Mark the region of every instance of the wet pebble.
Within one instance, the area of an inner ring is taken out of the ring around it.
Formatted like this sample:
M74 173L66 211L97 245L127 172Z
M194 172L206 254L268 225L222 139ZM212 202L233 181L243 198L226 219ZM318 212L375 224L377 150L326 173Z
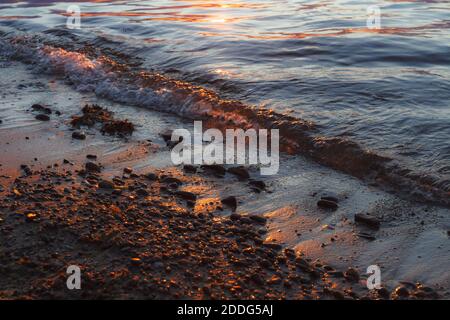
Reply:
M50 119L51 118L47 115L43 114L39 114L35 116L35 119L42 121L49 121Z
M86 171L90 172L94 172L99 173L101 172L101 170L100 166L92 162L87 162L85 165L85 167Z
M86 135L82 132L78 131L76 131L72 133L72 138L75 139L80 140L84 140L86 139Z
M380 222L378 219L367 214L359 213L360 214L355 214L354 219L355 217L355 222L364 224L365 225L373 229L379 229L380 227Z
M234 211L236 210L237 206L237 201L236 197L232 196L230 196L221 200L221 202L229 207Z
M326 209L337 210L338 208L338 204L335 202L324 199L322 199L317 202L317 206L321 208Z
M344 276L348 281L353 282L358 282L360 278L359 272L356 269L352 268L348 268L346 272L345 271Z
M232 174L242 179L246 179L250 178L250 176L247 169L245 167L239 166L241 167L236 167L228 168L228 173Z

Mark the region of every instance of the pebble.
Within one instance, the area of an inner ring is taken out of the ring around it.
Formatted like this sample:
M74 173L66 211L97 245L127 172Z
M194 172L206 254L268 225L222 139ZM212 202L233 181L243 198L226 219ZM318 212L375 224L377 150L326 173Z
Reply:
M101 170L100 166L92 162L87 162L85 165L85 167L86 171L93 172L95 172L100 173L101 171Z
M321 208L335 210L339 209L338 208L338 204L335 202L323 199L322 199L317 202L317 206Z
M127 167L123 169L123 172L126 174L130 174L134 171L132 170L134 169Z
M197 171L197 167L192 165L184 165L183 168L184 171L190 173L196 173Z
M344 276L348 281L353 282L358 282L360 278L359 272L356 269L352 268L348 268L348 269L344 274Z
M238 177L243 179L247 179L251 177L250 176L246 168L241 166L239 167L234 167L227 169L228 173L232 174Z
M35 104L31 106L31 109L34 111L42 112L46 114L50 114L52 113L51 109L43 106L39 104Z
M86 139L86 135L82 132L76 131L72 133L72 138L75 139L80 140L84 140Z
M250 185L254 187L255 187L260 190L264 190L266 189L266 185L263 181L259 180L253 180L249 182Z
M142 188L138 189L137 188L136 193L137 195L145 197L149 195L148 191Z
M182 198L186 200L195 201L197 198L198 197L194 194L190 192L184 191L176 191L175 194Z
M404 286L400 286L396 288L395 288L394 292L393 292L395 296L400 297L407 297L411 294L409 294L409 290Z
M144 176L149 180L154 181L158 180L158 176L154 173L148 173Z
M266 218L258 215L250 215L249 218L254 221L260 224L265 224L267 220Z
M368 215L368 214L358 213L360 214L355 214L355 222L364 224L371 228L375 229L379 229L380 227L380 221L376 218Z
M213 165L202 165L201 167L206 170L212 171L218 175L220 176L224 176L226 172L226 170L224 166L216 164L211 164Z
M39 114L35 116L35 119L42 121L49 121L50 119L51 118L47 115L43 114Z
M105 189L114 189L114 183L106 180L101 180L103 181L100 181L98 185L100 187L98 188Z
M236 197L232 196L230 196L221 200L222 203L232 208L233 211L235 211L237 207L237 201Z
M97 156L92 154L88 154L87 153L86 158L92 160L96 160L97 158Z

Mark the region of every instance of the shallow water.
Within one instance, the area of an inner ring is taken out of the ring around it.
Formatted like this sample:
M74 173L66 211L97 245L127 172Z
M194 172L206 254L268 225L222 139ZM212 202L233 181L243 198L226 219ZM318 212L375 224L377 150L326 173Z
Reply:
M213 89L223 98L240 100L245 104L255 105L314 122L318 127L320 135L344 137L378 153L398 160L407 169L434 177L433 184L444 190L450 190L450 81L450 1L444 1L238 1L209 1L205 0L185 1L65 1L35 0L19 2L6 0L0 4L0 25L47 38L49 29L66 31L88 40L95 48L113 49L129 56L144 69L161 72L170 77ZM66 9L75 2L81 8L81 30L66 29ZM367 6L377 4L381 7L381 29L367 29ZM66 36L64 48L71 50ZM59 34L52 32L54 38Z

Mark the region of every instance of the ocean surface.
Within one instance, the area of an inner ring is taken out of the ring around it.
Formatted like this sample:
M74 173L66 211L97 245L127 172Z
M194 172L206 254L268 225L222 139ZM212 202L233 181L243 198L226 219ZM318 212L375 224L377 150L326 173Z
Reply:
M191 118L212 117L218 121L230 121L255 127L280 128L285 149L306 154L324 164L360 177L386 181L391 188L419 189L449 199L450 186L450 1L426 1L414 0L377 1L207 0L97 1L2 0L0 4L0 56L3 60L14 59L32 65L35 71L57 74L81 91L91 91L111 100L172 113ZM368 6L380 6L380 29L367 28ZM66 26L74 26L66 10L72 5L77 5L81 12L80 28L72 29Z

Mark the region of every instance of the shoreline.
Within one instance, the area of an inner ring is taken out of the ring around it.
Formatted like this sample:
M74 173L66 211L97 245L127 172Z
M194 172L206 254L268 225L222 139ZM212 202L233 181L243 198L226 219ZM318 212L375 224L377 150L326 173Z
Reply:
M350 186L354 192L360 184L339 174L331 174L331 169L318 169L320 165L310 165L295 177L305 191L288 189L292 183L285 167L279 179L267 179L268 192L253 193L246 182L229 175L221 179L207 172L188 173L167 163L169 151L160 135L165 128L176 127L179 120L152 113L154 127L137 124L136 134L129 141L103 135L96 129L86 130L87 141L75 141L67 123L71 116L80 114L82 103L95 98L80 95L57 81L49 80L51 91L36 99L52 100L50 121L36 121L30 105L40 101L30 101L25 97L36 88L45 93L40 84L16 91L5 99L24 107L14 115L1 117L0 132L2 136L0 170L2 269L1 298L151 298L151 292L159 292L154 298L302 299L397 298L399 282L386 284L389 289L371 293L364 286L364 275L354 269L360 275L357 281L354 271L344 276L353 265L354 250L363 253L367 240L354 237L352 220L353 213L380 199L401 202L393 197L373 190L356 196L336 187L340 208L335 216L316 207L321 190L316 184L318 177ZM77 294L65 288L65 266L73 263L82 265L88 287ZM394 239L398 232L390 214L395 213L387 204L383 209L382 230L374 235L377 239ZM408 280L399 286L409 291L407 298L432 298L437 293L427 283L418 285ZM444 226L448 220L447 216L438 221L441 209L430 209L432 216L418 219L428 223L434 219ZM221 200L236 195L239 211L235 212ZM204 285L200 291L194 274L186 276L186 269L199 270ZM24 67L13 63L18 78L32 77ZM83 173L87 162L100 166L100 172ZM396 210L402 223L403 213L409 211L408 204L400 204L406 208ZM334 259L327 250L335 251L345 259ZM304 160L290 159L287 164L293 166ZM368 255L387 248L377 245ZM23 178L24 166L28 166L30 175ZM89 154L97 155L97 161L85 158ZM446 291L438 288L439 297L446 296ZM170 259L163 259L161 253L167 251ZM108 271L109 266L114 266L114 277ZM104 291L97 287L98 283L106 284ZM256 172L250 170L251 176L259 179ZM349 217L340 215L347 208ZM35 83L35 79L26 79L25 83ZM183 257L200 257L184 261ZM214 262L210 257L221 257ZM323 262L314 259L323 256ZM292 200L301 197L293 205ZM179 250L185 245L188 250Z

